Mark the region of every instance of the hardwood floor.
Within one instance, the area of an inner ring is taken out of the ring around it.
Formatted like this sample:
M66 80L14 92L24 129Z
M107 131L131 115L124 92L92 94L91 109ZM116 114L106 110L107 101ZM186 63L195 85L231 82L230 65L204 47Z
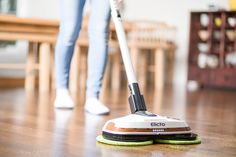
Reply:
M107 90L103 95L102 99L111 109L111 114L106 116L95 116L87 114L83 111L84 93L79 93L73 96L77 107L73 110L55 110L52 106L54 95L42 94L39 97L37 93L25 93L22 88L15 89L0 89L0 157L47 157L51 156L60 157L83 156L93 157L98 156L109 157L134 156L161 157L166 156L197 157L201 156L208 157L236 157L236 92L210 89L206 89L193 92L187 92L184 88L174 89L167 89L158 92L150 91L144 91L144 95L146 99L147 105L150 111L163 115L180 118L186 120L194 131L202 138L202 144L198 145L156 145L137 147L120 147L101 144L97 144L95 140L96 136L100 134L103 125L109 119L125 115L129 113L129 108L127 102L128 90L114 91Z

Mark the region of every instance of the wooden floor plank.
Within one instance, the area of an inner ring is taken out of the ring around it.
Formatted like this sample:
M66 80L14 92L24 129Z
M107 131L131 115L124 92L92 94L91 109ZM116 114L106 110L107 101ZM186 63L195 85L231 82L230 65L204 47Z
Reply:
M236 91L229 91L210 89L205 89L193 92L189 92L182 88L166 89L159 91L147 90L143 92L146 99L148 108L155 113L183 119L187 121L195 132L198 133L202 140L202 144L185 146L181 145L155 145L139 147L119 147L100 144L96 143L95 139L97 135L101 134L101 130L105 122L110 119L129 114L129 107L127 102L127 98L129 93L126 88L116 91L106 90L101 99L111 108L111 114L106 116L95 116L85 113L83 109L84 101L84 93L79 93L73 96L77 107L73 110L54 110L53 105L54 94L44 94L42 95L25 93L23 88L17 88L13 89L0 89L0 157L29 157L39 156L47 157L54 156L58 157L71 156L101 156L106 157L115 156L146 156L154 157L165 156L176 156L197 157L201 156L208 157L219 157L223 156L232 157L236 156Z

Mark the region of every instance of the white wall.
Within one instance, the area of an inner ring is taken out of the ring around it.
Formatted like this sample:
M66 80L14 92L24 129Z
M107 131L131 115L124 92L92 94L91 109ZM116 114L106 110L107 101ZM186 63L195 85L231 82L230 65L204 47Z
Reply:
M221 6L228 9L228 0L124 0L125 4L124 18L128 20L147 20L160 21L168 23L177 27L177 44L178 48L177 55L177 60L178 62L176 71L178 73L176 81L183 84L186 77L186 61L188 49L189 20L189 14L191 10L207 10L208 4L213 3ZM54 19L59 19L59 0L18 0L18 15L22 17L34 17Z
M17 15L23 17L30 17L43 18L47 18L51 19L58 18L59 10L59 1L61 0L18 0L17 3L18 6Z

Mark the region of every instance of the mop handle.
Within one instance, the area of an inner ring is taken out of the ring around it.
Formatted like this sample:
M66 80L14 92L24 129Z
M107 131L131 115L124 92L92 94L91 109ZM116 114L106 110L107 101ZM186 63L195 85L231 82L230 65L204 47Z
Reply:
M137 81L131 60L129 52L129 50L126 38L125 32L123 27L119 10L117 4L117 0L109 0L111 9L111 14L113 19L114 25L115 23L116 34L117 34L120 47L122 57L126 73L128 80L129 85L134 84L132 83L137 83Z

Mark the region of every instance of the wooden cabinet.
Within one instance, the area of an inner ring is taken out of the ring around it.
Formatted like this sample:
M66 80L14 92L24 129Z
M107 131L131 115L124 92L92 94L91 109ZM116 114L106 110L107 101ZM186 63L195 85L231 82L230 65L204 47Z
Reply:
M236 25L236 11L218 11L216 12L191 12L190 23L189 51L188 62L188 80L193 80L198 82L202 86L206 86L223 87L232 88L236 89Z

